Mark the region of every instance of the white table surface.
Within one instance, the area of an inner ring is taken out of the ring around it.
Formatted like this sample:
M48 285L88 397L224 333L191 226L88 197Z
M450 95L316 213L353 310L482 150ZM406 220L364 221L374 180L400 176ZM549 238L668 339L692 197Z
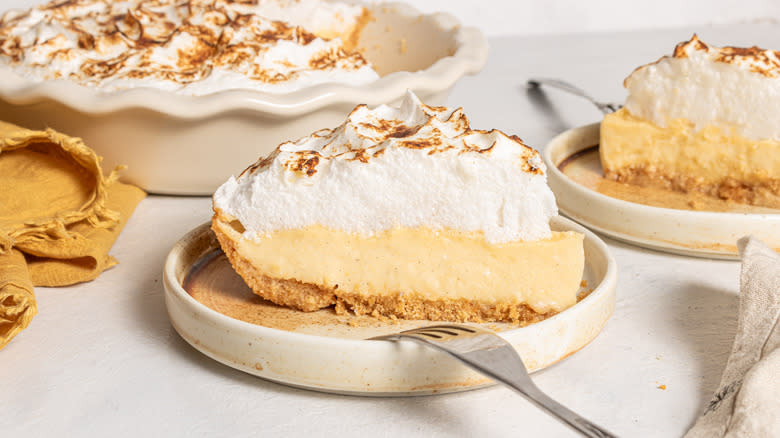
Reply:
M168 250L185 232L210 219L210 198L150 196L139 205L111 252L121 263L90 283L61 288L36 288L39 311L32 324L0 352L0 436L341 436L528 436L576 436L507 388L498 387L447 395L401 398L368 398L332 395L289 388L240 372L207 358L183 341L170 325L164 304L161 271ZM577 354L533 376L536 383L553 398L622 436L680 436L691 426L717 384L736 330L739 263L683 257L642 249L605 238L619 265L618 296L615 312L599 337ZM605 100L623 100L622 80L633 68L670 52L676 42L690 37L694 28L662 31L491 39L491 57L482 74L459 81L448 103L464 107L475 128L500 128L540 148L559 131L598 120L601 116L591 105L553 90L549 101L558 114L541 112L526 96L522 83L530 76L553 76L573 81ZM780 48L780 25L760 24L695 29L705 41Z

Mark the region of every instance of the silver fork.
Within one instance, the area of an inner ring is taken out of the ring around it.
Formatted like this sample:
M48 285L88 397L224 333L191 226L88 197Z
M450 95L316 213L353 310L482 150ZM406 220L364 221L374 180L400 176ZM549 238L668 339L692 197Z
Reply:
M532 78L527 81L528 88L539 88L543 85L550 86L584 98L588 100L596 106L602 113L606 114L614 112L620 109L623 105L615 103L598 101L583 90L569 83L558 79L546 78Z
M616 436L565 407L543 393L532 381L518 353L508 342L490 330L474 326L448 324L428 326L405 331L399 333L371 338L377 340L388 340L395 341L407 339L444 351L475 370L514 389L537 406L578 432L587 437L607 438Z

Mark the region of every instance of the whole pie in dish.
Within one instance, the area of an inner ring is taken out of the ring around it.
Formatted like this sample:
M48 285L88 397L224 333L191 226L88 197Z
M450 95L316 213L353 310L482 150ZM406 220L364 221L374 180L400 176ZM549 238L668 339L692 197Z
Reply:
M650 185L686 192L696 191L722 199L753 205L780 208L780 94L780 52L757 48L715 47L704 43L694 35L692 40L678 44L672 55L636 69L624 82L629 94L624 108L605 117L601 126L600 154L606 178L641 186Z
M516 137L497 131L472 130L462 110L427 106L409 92L399 108L357 106L340 127L317 131L307 137L281 144L274 152L223 184L214 194L212 227L232 265L256 294L275 303L309 312L333 305L337 311L394 318L465 321L495 321L532 322L561 311L576 303L584 266L583 236L576 232L552 232L548 221L558 213L553 195L546 183L545 168L538 153Z

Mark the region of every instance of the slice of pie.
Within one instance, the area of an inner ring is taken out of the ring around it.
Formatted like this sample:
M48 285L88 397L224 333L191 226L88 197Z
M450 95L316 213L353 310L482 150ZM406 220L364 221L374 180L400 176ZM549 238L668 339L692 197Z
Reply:
M257 295L278 304L309 312L333 305L337 311L396 318L462 321L495 321L534 322L575 304L584 266L583 235L573 232L551 232L549 221L557 212L554 196L546 184L545 168L537 152L523 144L519 138L496 131L472 130L462 110L425 106L410 92L399 109L382 105L372 110L361 104L352 111L343 125L280 145L275 152L224 183L213 196L214 215L212 227L233 266Z
M780 77L780 52L757 48L713 47L702 42L694 35L690 41L679 44L672 55L636 69L624 82L629 94L624 108L605 117L601 127L600 151L602 166L607 178L638 185L652 185L685 192L696 191L723 199L760 206L780 208Z

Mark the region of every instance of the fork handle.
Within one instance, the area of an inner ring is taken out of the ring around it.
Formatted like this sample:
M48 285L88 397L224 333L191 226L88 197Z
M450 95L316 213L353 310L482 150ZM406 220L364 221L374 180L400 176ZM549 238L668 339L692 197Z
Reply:
M584 436L594 438L617 438L617 436L595 424L567 408L548 396L536 387L530 380L525 382L521 385L511 381L502 379L501 382L515 390L538 407L546 411L559 419L564 423Z
M538 388L529 375L522 360L514 348L508 343L500 348L478 350L462 353L442 348L440 344L431 342L426 339L422 339L423 343L443 350L472 368L513 389L537 406L584 436L591 438L617 438L617 436L572 411L548 396ZM492 335L500 339L497 335ZM488 368L487 364L492 364Z
M567 82L558 79L546 78L532 78L527 80L527 84L532 87L540 87L541 85L545 85L565 91L569 93L583 98L589 101L597 107L602 113L607 114L617 111L622 106L614 103L606 103L598 101L583 90L576 86Z
M595 100L583 90L576 86L567 82L558 79L546 78L532 78L527 81L529 85L536 87L541 85L545 85L553 87L587 99L593 101Z
M408 339L439 350L450 355L476 371L512 388L534 404L584 436L592 438L612 438L616 436L565 407L543 393L530 378L523 362L515 349L506 341L495 333L473 327L468 328L468 333L479 333L475 336L458 338L463 334L456 330L463 330L458 327L426 327L435 333L425 333L420 329L372 338L373 339L393 340ZM446 329L456 329L454 334ZM451 340L454 338L460 339L459 343ZM449 341L453 341L451 345L447 345Z

